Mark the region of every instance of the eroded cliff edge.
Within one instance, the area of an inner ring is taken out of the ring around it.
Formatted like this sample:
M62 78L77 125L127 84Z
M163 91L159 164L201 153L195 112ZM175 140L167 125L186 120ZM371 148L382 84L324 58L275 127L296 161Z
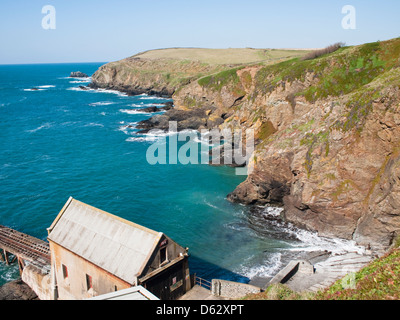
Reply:
M285 207L284 218L297 225L317 232L322 236L352 239L363 245L369 245L378 249L387 248L400 233L400 39L343 48L333 53L311 60L293 59L270 65L259 63L219 67L190 62L189 70L183 71L189 64L180 62L150 61L132 58L128 62L105 65L93 75L93 86L110 88L137 93L154 93L173 96L175 108L142 124L142 128L165 128L169 120L178 121L178 127L196 129L209 128L253 128L256 133L256 148L250 164L254 169L247 179L228 196L228 200L250 205L281 204Z

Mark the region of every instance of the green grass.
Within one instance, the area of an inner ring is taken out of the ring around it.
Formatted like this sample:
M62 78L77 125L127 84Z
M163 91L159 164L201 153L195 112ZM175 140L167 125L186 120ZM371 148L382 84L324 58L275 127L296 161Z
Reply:
M214 75L210 75L202 78L198 80L198 84L203 87L211 88L215 91L219 91L225 86L230 83L235 84L233 85L238 84L240 80L237 74L237 71L241 68L232 68L234 69L229 69L218 73Z
M241 83L238 74L237 76L237 71L244 67L239 67L237 68L229 69L215 74L204 77L198 80L198 84L203 87L210 89L214 91L219 92L224 88L228 89L236 96L244 96L246 93Z
M242 48L214 49L200 48L169 48L165 49L162 49L147 51L136 55L133 57L138 58L154 60L161 59L178 60L186 64L196 61L211 65L237 65L257 63L270 63L285 59L296 57L301 57L311 51L309 50L298 50L276 49L264 49Z
M277 132L276 128L273 125L271 121L267 121L261 125L257 138L262 139L260 140L265 140L272 135Z
M279 85L296 81L304 82L305 78L308 73L313 73L313 77L317 80L316 84L307 88L303 91L296 94L303 95L310 103L330 96L336 97L354 92L370 83L379 76L395 67L399 67L400 45L399 39L395 39L387 41L371 43L356 47L348 47L342 48L335 52L312 60L303 60L296 58L276 64L264 67L256 75L258 94L263 94L271 92Z
M328 289L317 294L313 299L320 300L400 300L400 249L394 249L383 257L373 262L359 272L355 274L355 285L349 288L343 285L343 281L338 281Z

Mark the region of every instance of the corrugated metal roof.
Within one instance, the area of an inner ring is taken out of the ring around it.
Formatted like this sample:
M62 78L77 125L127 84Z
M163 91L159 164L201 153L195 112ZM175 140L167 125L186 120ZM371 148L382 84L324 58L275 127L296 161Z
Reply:
M83 203L72 198L70 198L49 229L48 239L56 243L125 281L131 284L134 284L136 277L140 275L150 256L161 238L163 234L154 231L103 211Z

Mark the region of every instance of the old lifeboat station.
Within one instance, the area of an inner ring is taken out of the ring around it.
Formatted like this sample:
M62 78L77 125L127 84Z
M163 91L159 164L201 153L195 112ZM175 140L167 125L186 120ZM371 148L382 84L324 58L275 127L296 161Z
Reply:
M117 292L125 292L131 288L130 294L150 299L159 299L164 300L177 299L191 289L191 283L188 260L188 249L181 246L163 233L154 231L76 200L70 197L48 230L48 242L34 241L25 235L25 244L12 238L18 237L18 232L4 227L0 229L0 245L7 260L7 251L12 253L18 260L23 281L33 289L41 300L69 300L86 299ZM40 256L32 254L37 246L44 248ZM7 236L1 236L8 232ZM36 263L39 259L42 263Z

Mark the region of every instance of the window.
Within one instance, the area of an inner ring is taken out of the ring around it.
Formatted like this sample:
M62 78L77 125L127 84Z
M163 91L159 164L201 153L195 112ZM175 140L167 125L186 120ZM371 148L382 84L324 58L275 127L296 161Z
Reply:
M88 291L93 288L92 278L91 276L86 274L86 281L87 289Z
M162 264L167 261L167 247L164 247L160 249L160 264Z
M68 268L63 264L62 263L62 268L63 278L66 279L68 278Z

